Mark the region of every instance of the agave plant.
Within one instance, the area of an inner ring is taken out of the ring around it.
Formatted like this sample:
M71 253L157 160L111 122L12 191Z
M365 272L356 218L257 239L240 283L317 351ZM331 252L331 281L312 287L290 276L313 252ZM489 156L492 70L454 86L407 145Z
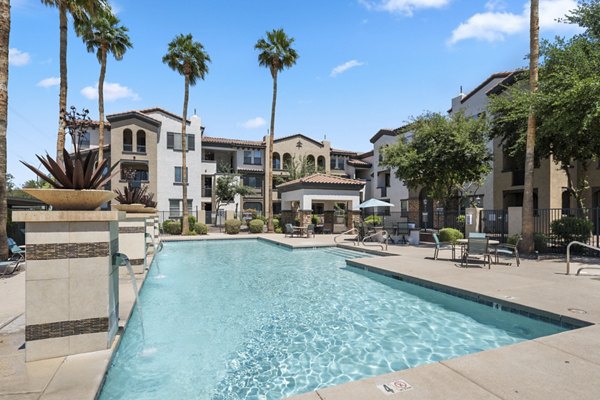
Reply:
M96 160L97 156L95 152L89 151L86 155L82 155L80 151L81 143L83 139L87 134L87 129L91 124L87 109L83 109L82 113L77 112L75 107L71 107L71 112L65 114L65 118L66 128L71 138L74 148L73 154L69 154L67 150L63 148L63 155L64 161L57 161L47 154L45 157L35 155L48 171L51 177L25 161L20 161L43 180L58 189L73 189L77 190L90 189L100 189L110 181L112 172L118 163L116 163L106 171L107 159L105 159L96 166Z
M113 191L118 195L114 198L121 204L146 204L142 201L146 195L147 187L132 187L129 185L124 188L122 193L118 188Z
M150 192L147 192L141 199L141 203L145 205L146 207L151 208L156 208L157 206L157 202L152 198L154 198L154 194Z

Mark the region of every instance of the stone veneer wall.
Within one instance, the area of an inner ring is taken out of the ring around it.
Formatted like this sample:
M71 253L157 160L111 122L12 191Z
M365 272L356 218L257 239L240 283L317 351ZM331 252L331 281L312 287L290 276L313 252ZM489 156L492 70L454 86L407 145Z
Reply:
M118 301L119 295L118 266L113 263L115 253L119 252L118 219L124 215L113 211L22 211L13 213L13 220L26 223L27 274L26 279L26 360L31 361L106 349L111 345L118 327Z

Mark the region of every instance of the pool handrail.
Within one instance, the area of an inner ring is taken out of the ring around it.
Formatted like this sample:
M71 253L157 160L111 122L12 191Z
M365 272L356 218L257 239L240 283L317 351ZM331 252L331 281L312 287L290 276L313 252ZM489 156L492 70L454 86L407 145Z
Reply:
M571 246L575 244L592 249L593 250L600 251L600 248L582 242L576 241L572 241L567 245L566 266L566 275L570 275L570 250ZM576 275L578 277L582 269L600 269L600 267L582 267L577 270Z
M349 230L339 234L334 237L334 243L338 243L337 239L345 235L353 233L356 233L358 238L358 232L357 228L352 228ZM353 240L353 245L357 246L356 245L357 240Z
M362 240L362 244L366 247L381 246L382 250L383 250L387 251L389 238L389 235L386 230L381 230L383 231L376 232L370 235L363 238ZM381 243L377 242L372 242L366 243L365 241L374 237L378 236L379 235L383 235L385 238L384 242L385 246Z

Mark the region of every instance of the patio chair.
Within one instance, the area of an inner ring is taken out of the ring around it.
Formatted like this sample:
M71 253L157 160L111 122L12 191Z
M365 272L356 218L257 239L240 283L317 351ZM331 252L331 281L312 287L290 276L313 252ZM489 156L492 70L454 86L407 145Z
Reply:
M0 276L4 276L13 274L16 271L20 269L20 265L23 260L24 259L10 259L12 260L0 261L0 269L2 270L2 274Z
M497 245L495 251L495 255L496 263L498 263L498 256L500 255L507 256L511 258L513 257L515 258L517 267L521 266L520 265L520 260L519 256L518 247L521 237L519 236L516 243L514 244L505 243L501 243Z
M292 224L285 224L285 229L284 236L294 237L294 233L297 232Z
M489 251L489 238L475 238L472 237L468 238L467 247L462 256L461 261L461 266L468 267L468 258L482 258L485 265L487 259L488 267L491 270L491 255Z
M308 224L307 227L307 236L308 238L311 234L313 238L314 236L315 238L315 224Z
M439 259L438 258L439 252L441 250L451 250L452 252L452 259L456 258L455 257L455 249L454 245L446 243L441 243L437 234L434 233L433 236L435 242L434 259L435 260Z
M16 244L16 243L11 237L7 238L7 242L10 253L11 251L11 255L10 259L13 260L18 260L20 261L25 260L25 250L24 250Z
M468 238L485 238L486 236L486 234L485 233L477 232L470 232L468 236Z

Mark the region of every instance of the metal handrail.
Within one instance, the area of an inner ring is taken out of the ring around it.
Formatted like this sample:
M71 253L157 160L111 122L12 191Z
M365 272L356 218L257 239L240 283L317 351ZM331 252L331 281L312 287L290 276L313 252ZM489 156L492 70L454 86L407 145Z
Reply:
M382 231L374 233L370 235L363 238L362 243L365 247L368 247L381 246L382 250L387 250L388 245L389 235L386 230L382 230ZM381 234L384 235L385 239L384 244L385 242L385 248L384 245L378 242L368 242L370 243L368 244L364 242L367 240L379 235Z
M582 242L577 241L573 241L568 244L567 249L567 256L566 260L567 264L566 275L569 275L570 271L570 247L574 244L575 244L595 250L600 251L600 248L593 246L587 244ZM582 267L577 270L576 276L580 275L580 271L587 268L588 269L600 269L600 267Z
M337 239L338 238L348 234L355 233L358 235L358 231L357 228L353 228L349 230L338 235L334 237L334 243L338 244ZM354 245L356 245L355 243Z

